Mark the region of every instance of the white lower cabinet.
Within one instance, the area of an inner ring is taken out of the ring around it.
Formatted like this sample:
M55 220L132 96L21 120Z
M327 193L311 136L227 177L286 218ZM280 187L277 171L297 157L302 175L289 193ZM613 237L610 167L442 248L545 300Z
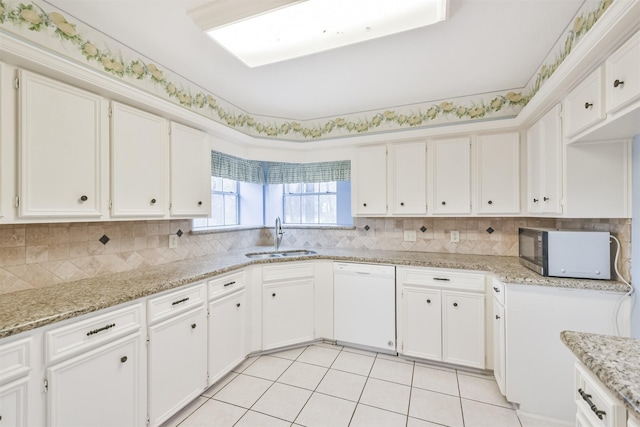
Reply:
M399 353L404 355L483 369L485 368L485 346L484 275L436 269L397 267L398 307L398 333Z
M262 349L266 350L313 340L314 336L314 271L312 262L298 262L263 267L263 284L262 291L263 295L262 340Z
M442 326L443 332L442 336L443 348L442 361L449 363L480 368L485 368L484 305L484 293L474 293L443 290L442 295Z
M48 426L73 427L98 426L138 426L146 424L146 413L143 402L140 398L144 385L140 379L140 372L144 355L140 349L141 334L138 332L54 365L47 369L48 387Z
M243 269L219 276L208 281L208 379L209 385L213 384L229 372L244 359L248 352L247 337L248 323L247 294L245 290L247 272Z
M39 350L36 346L41 342L42 335L38 333L8 339L0 345L0 426L7 426L24 427L32 425L44 425L44 395L42 391L41 373L42 365L39 357Z
M576 361L574 377L575 378L574 397L577 406L576 417L576 425L590 427L625 427L627 424L627 412L622 402L615 397L582 363Z
M165 320L154 323L153 310L149 310L150 324L148 331L148 374L149 416L152 427L159 425L200 394L207 387L207 324L205 302L205 285L197 285L192 287L155 298L150 300L148 306L156 308L156 313L167 313L171 306L176 312ZM191 304L196 307L190 309Z
M44 358L46 367L45 382L47 405L47 426L71 427L76 426L138 426L146 424L146 362L144 346L142 308L140 303L121 308L113 309L50 329L44 332L45 347Z
M493 372L499 389L503 395L506 395L506 381L505 377L506 367L506 323L504 301L504 285L494 277L493 282L493 311L492 315L493 329Z

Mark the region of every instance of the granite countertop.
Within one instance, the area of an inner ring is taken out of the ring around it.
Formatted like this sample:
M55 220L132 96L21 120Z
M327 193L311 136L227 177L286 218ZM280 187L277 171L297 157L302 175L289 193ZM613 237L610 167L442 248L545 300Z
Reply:
M563 331L560 338L565 344L586 367L620 400L637 416L640 416L640 340L631 338L567 331Z
M251 265L310 259L328 259L332 260L485 271L494 273L501 281L508 283L619 292L626 292L626 285L614 281L550 278L541 276L521 266L517 257L393 251L380 251L313 248L317 253L311 256L279 258L262 260L246 258L245 253L271 251L272 247L251 247L221 255L206 256L105 276L54 285L49 287L26 290L5 294L0 297L0 338L6 337L63 320L124 303ZM286 247L281 250L295 249Z

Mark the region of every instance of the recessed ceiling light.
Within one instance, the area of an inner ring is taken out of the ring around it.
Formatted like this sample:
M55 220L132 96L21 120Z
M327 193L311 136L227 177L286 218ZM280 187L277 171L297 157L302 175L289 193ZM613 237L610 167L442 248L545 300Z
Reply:
M433 24L445 20L448 12L448 0L308 0L206 31L208 35L251 68L299 57L401 32Z

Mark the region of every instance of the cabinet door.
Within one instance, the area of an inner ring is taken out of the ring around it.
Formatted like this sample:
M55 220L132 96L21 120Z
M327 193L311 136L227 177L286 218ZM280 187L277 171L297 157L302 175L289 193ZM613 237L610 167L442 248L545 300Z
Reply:
M422 142L407 144L400 144L393 146L392 150L393 166L393 200L391 210L393 214L426 214L426 145Z
M527 174L528 181L527 203L528 213L562 213L562 144L560 114L560 104L551 110L527 131L527 163L528 167Z
M500 305L494 298L493 305L493 366L494 376L500 390L503 395L506 395L505 382L506 356L505 338L505 313L504 306Z
M191 217L200 216L208 217L210 212L210 202L211 192L210 188L211 176L211 152L208 137L205 133L176 123L171 123L170 161L171 169L170 173L171 181L170 189L171 207L171 215Z
M208 342L209 350L209 383L213 384L243 360L246 354L245 345L245 317L246 313L245 302L245 290L232 294L209 303L209 338Z
M20 427L24 427L28 426L27 419L28 414L27 407L27 395L28 377L21 380L1 386L0 389L0 426Z
M314 310L313 291L313 279L304 279L306 280L295 281L279 284L267 285L263 286L263 350L309 341L313 339Z
M174 414L197 396L206 388L207 362L207 332L206 309L202 307L174 317L149 328L148 370L149 374L149 414L152 426L157 426Z
M563 102L564 120L564 133L565 137L569 138L597 123L605 118L604 109L603 76L602 67L599 67L566 96Z
M169 205L167 196L168 180L168 146L167 142L168 132L166 121L162 118L112 101L111 134L111 168L112 216L121 217L161 217L167 214Z
M354 178L355 179L354 210L355 214L364 216L369 215L385 215L387 212L387 165L386 146L375 146L371 147L361 148L357 150Z
M442 360L442 334L441 311L441 291L423 288L403 287L402 292L402 308L400 326L401 343L400 352L404 355L434 360Z
M541 138L542 130L541 132L542 125L538 121L527 130L527 211L530 213L539 213L542 207L541 198L541 172L542 167L541 164L542 142Z
M431 179L432 196L430 202L432 209L431 213L438 214L467 214L471 212L470 188L470 142L467 138L434 141L430 142L428 153L430 158L429 166L432 171Z
M484 295L452 291L442 291L443 337L443 360L444 362L485 369L485 338L484 327L485 323L484 308Z
M520 161L519 138L519 133L479 136L477 140L477 165L478 183L477 192L478 196L477 207L477 212L481 214L516 213L520 212L519 187L519 165Z
M20 81L19 96L19 216L24 217L65 217L100 218L103 213L102 195L103 177L108 159L106 148L106 108L102 97L32 73L21 70L19 74Z
M54 365L47 369L47 376L49 384L48 395L48 426L73 427L83 427L138 426L146 424L146 412L144 395L145 385L141 374L142 356L139 334L134 334L98 348L76 357Z
M606 60L605 81L605 87L607 106L607 112L612 113L628 105L637 100L640 96L640 33L637 33Z

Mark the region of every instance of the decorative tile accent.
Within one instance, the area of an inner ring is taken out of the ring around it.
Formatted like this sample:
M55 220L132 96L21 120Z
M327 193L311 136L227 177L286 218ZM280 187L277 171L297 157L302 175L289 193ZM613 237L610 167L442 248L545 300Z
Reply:
M427 228L424 226L423 225L420 229L420 231L424 232L423 233L427 231Z
M106 245L108 241L109 243L110 238L108 236L104 235L98 240L104 245Z
M180 229L176 232L176 233L178 237L182 237L183 233Z
M491 227L490 227L486 229L486 232L490 234L492 234L495 230Z
M370 228L369 225L365 225L364 228L366 231L369 231Z

